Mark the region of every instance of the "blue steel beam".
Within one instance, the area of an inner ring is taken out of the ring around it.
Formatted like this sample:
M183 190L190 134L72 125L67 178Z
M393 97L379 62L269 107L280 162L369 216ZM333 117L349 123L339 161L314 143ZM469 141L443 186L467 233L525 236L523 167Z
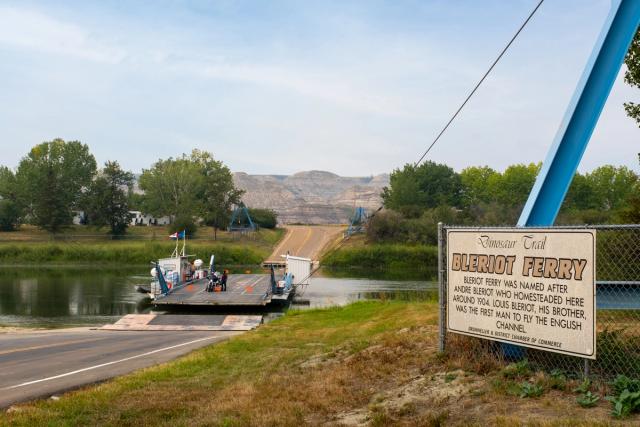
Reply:
M640 0L613 0L611 10L587 64L542 167L518 221L518 226L544 226L553 225L557 215L613 85L634 35L640 23Z

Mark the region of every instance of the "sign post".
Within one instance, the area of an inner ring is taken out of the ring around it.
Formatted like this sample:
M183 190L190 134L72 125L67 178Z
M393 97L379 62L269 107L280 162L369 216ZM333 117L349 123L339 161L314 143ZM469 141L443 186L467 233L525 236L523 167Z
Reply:
M595 230L575 229L556 229L515 228L511 229L447 229L447 329L452 332L543 350L592 359L596 358L595 241Z

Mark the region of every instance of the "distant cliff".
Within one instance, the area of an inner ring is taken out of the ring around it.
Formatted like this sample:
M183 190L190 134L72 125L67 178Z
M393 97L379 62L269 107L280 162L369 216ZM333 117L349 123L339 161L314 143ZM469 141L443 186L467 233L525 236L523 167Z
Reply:
M241 172L234 173L234 180L237 187L246 191L242 199L247 206L257 208L269 208L277 212L279 223L333 224L346 223L356 206L362 206L370 211L380 207L382 188L389 184L389 175L385 174L369 177L341 177L332 173L323 171L307 171L288 176L284 175L251 175Z

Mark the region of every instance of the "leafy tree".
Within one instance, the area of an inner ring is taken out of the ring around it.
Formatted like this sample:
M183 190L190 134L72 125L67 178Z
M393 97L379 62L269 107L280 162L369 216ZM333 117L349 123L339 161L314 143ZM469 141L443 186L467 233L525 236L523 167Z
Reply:
M474 206L471 206L464 211L465 221L471 225L494 226L513 226L518 220L521 210L521 206L506 206L495 201L488 203L480 203Z
M385 187L382 196L385 207L400 211L410 216L419 216L424 209L436 207L443 204L458 206L460 202L462 186L459 175L449 166L428 161L417 167L412 164L406 164L402 170L398 169L394 170L390 178L390 187Z
M139 180L139 186L145 192L144 201L144 211L158 217L168 215L174 220L178 217L183 218L193 218L199 214L198 196L203 187L203 178L199 165L191 161L187 156L183 156L176 159L159 160L149 169L144 169Z
M198 228L196 224L193 216L178 215L180 216L175 217L169 227L170 233L181 232L185 232L187 236L194 236Z
M595 209L598 205L592 184L592 181L585 175L576 172L562 206L562 211L575 210L580 210Z
M520 164L512 165L506 168L499 178L490 183L491 190L495 196L497 202L505 206L512 207L520 207L524 205L537 177L541 164L536 164L532 163L528 165Z
M77 141L64 142L61 138L35 146L21 161L16 172L16 190L18 203L22 206L33 223L46 230L54 233L71 224L73 217L72 209L76 208L84 190L89 186L96 170L96 162L94 156L90 154L88 146Z
M10 169L2 165L0 168L0 231L13 231L17 229L20 224L21 211L17 201L16 188L17 190L15 175Z
M243 192L235 188L230 170L221 162L214 159L211 153L198 150L193 150L189 157L185 154L176 159L160 160L153 165L151 169L143 170L139 183L141 189L145 191L143 207L145 211L157 216L169 215L175 223L180 222L185 229L195 229L194 220L197 218L214 227L217 236L217 229L227 226L232 205L239 203Z
M214 239L217 239L217 231L221 228L226 228L230 220L231 210L232 206L240 203L241 197L244 191L236 189L233 181L233 177L230 170L220 161L215 160L211 153L205 152L198 150L193 150L190 159L200 167L200 172L203 177L203 187L199 196L201 202L200 215L204 220L206 224L214 227Z
M492 187L492 183L500 179L500 174L493 169L487 166L481 167L466 167L460 174L462 186L462 192L463 204L466 206L473 206L482 203L489 203L494 199L495 195Z
M592 189L595 203L595 208L605 210L614 210L622 207L638 183L638 176L631 170L625 166L617 167L609 165L605 165L595 169L586 175L586 177Z
M456 209L446 205L439 205L441 206L426 210L419 219L410 219L406 221L403 227L406 238L409 242L438 245L437 235L439 222L449 225L460 224L459 216Z
M98 175L90 185L86 198L85 211L89 224L99 227L109 226L111 235L120 235L125 233L131 219L128 202L128 189L133 185L133 174L122 170L117 161L108 161Z
M137 193L132 190L134 189L130 189L128 192L128 204L130 209L133 210L143 211L144 209L144 204L145 198L143 194Z
M379 212L371 218L366 228L367 239L373 242L388 241L393 241L401 239L401 229L400 225L403 220L402 215L392 210L384 210Z
M640 88L640 30L638 30L627 54L625 59L625 63L627 67L627 71L625 73L625 81L630 85L634 87ZM628 115L637 122L640 127L640 104L629 102L624 104L624 107Z
M626 202L620 210L620 214L619 215L622 222L625 223L640 224L640 180L638 180L632 190L629 194ZM638 157L640 163L640 154L639 152Z
M5 166L0 166L0 198L7 199L16 200L16 180L15 175L12 170Z
M249 213L254 223L263 228L272 229L276 228L277 224L277 213L270 209L266 209L250 208Z
M0 231L15 231L18 227L20 223L20 211L17 205L13 200L7 199L2 199L0 202Z
M629 198L625 207L620 210L620 218L623 223L636 224L640 224L640 185L636 185L635 191L631 194Z

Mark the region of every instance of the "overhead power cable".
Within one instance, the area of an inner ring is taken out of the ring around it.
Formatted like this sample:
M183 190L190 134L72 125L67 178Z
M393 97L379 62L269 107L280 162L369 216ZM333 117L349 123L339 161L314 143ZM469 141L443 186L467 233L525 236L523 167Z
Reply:
M540 7L544 2L544 0L540 0L523 23L488 69L463 102L433 141L415 164L414 166L418 166L430 151L461 111L503 56L532 18ZM331 250L336 250L345 244L346 239L343 239L335 245ZM319 267L312 270L306 279L314 275L319 269L320 269ZM374 217L384 206L380 206L369 218L370 219Z
M500 53L476 85L446 124L419 159L413 166L418 166L424 159L440 138L455 119L486 78L490 73L516 39L532 18L545 0L540 0L520 27Z

